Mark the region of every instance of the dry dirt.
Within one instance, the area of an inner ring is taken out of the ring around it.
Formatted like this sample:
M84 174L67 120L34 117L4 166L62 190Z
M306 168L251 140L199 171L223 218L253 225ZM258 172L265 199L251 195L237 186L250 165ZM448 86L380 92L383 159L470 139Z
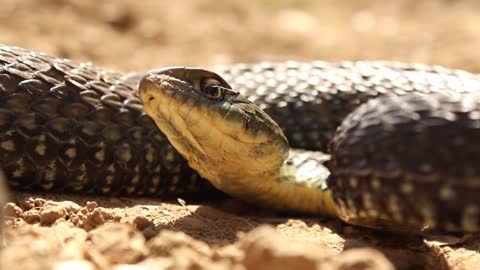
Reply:
M58 56L93 62L99 65L122 70L138 70L168 65L208 65L271 60L339 60L380 59L437 64L480 72L480 2L466 0L326 1L263 0L259 1L223 1L203 0L169 1L144 0L140 1L118 0L0 0L0 42L42 51ZM113 198L31 193L15 193L3 209L6 214L1 267L7 269L268 269L479 269L479 235L456 236L452 235L430 236L426 238L392 235L346 225L336 220L316 217L299 217L246 205L232 199L209 202L164 201L151 198Z

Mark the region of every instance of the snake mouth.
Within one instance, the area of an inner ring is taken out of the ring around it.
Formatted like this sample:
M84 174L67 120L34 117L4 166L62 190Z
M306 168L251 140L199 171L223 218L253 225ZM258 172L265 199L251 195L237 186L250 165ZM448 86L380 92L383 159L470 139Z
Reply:
M139 94L144 104L145 112L154 120L157 125L179 151L188 159L200 155L206 155L201 143L193 130L197 124L190 115L198 103L199 95L194 89L194 83L185 81L172 76L171 70L157 70L149 72L140 82L139 87Z

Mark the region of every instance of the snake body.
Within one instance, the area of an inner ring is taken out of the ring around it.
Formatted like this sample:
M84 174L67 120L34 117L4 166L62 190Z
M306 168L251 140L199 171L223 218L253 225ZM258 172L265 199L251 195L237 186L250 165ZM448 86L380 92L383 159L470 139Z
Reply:
M333 192L333 203L325 199L320 207L349 223L376 228L403 231L430 229L473 232L479 230L480 184L477 157L478 147L480 100L475 94L480 88L480 75L441 67L387 62L345 62L337 63L315 62L307 63L287 62L277 64L265 63L219 67L215 70L231 88L255 103L261 108L245 106L245 110L263 117L262 108L281 128L292 148L306 149L291 152L287 163L305 173L312 172L316 177L306 176L307 181L292 179L296 186L308 187L308 192ZM143 73L120 73L15 47L0 46L0 166L6 173L9 185L16 188L111 194L159 195L213 192L214 188L195 171L169 141L145 112L136 90ZM279 194L270 196L275 188L269 186L263 191L275 206L295 210L294 199ZM327 150L330 141L332 158L328 165L332 172L326 184L328 172L322 164L329 158L319 152ZM236 189L234 195L255 201L257 195ZM263 127L260 120L249 127L259 137Z
M54 58L47 55L15 47L0 46L0 164L5 171L10 186L20 189L60 191L113 194L158 195L181 194L191 192L212 192L212 187L205 181L199 181L199 177L173 148L151 120L143 111L143 106L135 93L140 74L125 74L101 69L89 64L78 64L68 60Z

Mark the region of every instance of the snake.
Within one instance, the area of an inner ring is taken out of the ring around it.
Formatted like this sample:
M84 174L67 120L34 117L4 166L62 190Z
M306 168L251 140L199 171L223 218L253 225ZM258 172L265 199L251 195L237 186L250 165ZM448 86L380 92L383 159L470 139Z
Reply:
M98 67L91 63L81 63L14 46L0 45L0 167L5 172L8 185L11 189L108 195L163 196L212 196L219 190L247 202L286 211L336 217L349 224L387 231L413 233L437 231L470 233L480 231L480 167L478 163L480 127L480 74L437 66L387 61L301 62L265 62L214 67L207 69L188 67L166 67L145 72L121 72Z

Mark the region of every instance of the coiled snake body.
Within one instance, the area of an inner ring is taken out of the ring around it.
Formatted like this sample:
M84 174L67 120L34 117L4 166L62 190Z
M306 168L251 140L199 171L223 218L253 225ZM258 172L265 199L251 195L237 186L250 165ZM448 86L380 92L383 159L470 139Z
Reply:
M295 63L240 65L216 68L218 74L198 69L174 68L152 71L146 74L115 72L10 46L0 46L0 164L13 188L113 194L157 195L213 192L214 188L201 175L219 189L246 200L284 209L336 215L346 222L379 229L414 232L432 230L475 232L480 229L480 169L478 162L480 127L480 76L463 71L427 66L388 62ZM331 160L327 163L332 175L323 164L330 158L319 151L326 151L330 141ZM291 147L305 150L291 150L287 159L288 145L284 133ZM136 90L140 80L140 101Z

